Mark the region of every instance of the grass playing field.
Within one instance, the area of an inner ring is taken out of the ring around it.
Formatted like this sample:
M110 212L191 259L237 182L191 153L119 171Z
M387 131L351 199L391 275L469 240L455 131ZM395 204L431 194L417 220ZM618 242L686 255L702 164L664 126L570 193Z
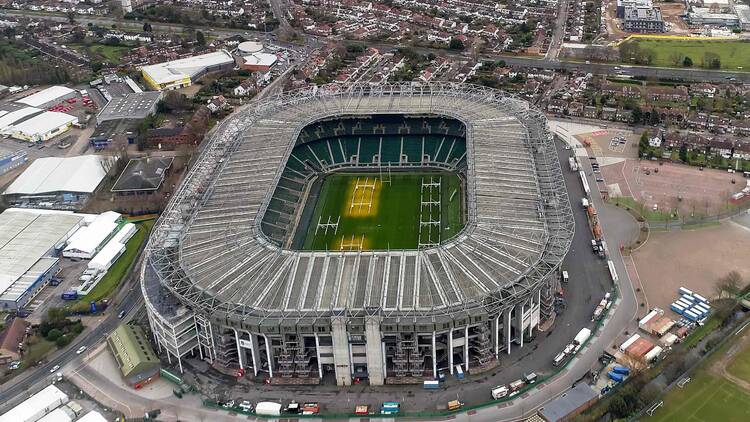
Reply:
M687 422L711 422L715 421L732 422L750 421L750 395L732 382L714 375L703 370L696 373L692 380L681 389L677 387L664 397L664 406L656 411L653 416L646 419L655 422L664 421Z
M719 56L722 69L737 70L750 71L750 43L743 41L719 41L693 40L635 39L627 42L636 44L641 48L653 51L655 55L652 65L666 67L682 67L682 60L686 57L690 57L694 63L692 67L702 67L705 53L713 53Z
M304 250L362 250L417 249L420 242L420 219L441 223L423 227L421 243L435 243L452 237L463 228L462 214L463 198L459 176L448 172L408 173L394 172L383 181L379 173L336 173L325 177L303 245ZM421 206L423 200L434 202L432 206ZM431 181L434 185L423 188L422 184ZM427 228L432 226L432 234Z

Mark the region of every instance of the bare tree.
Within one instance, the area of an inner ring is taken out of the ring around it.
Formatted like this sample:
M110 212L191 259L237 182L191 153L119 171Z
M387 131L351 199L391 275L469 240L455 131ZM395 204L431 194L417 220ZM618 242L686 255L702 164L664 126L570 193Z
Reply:
M719 298L735 298L739 293L744 283L741 274L735 270L728 273L717 280L716 284L714 287L716 293Z

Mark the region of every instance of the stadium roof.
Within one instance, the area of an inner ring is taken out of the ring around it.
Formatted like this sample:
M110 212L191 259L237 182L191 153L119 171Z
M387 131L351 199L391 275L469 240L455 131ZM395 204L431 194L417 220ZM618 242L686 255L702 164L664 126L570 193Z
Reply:
M8 209L0 215L0 291L3 295L12 293L8 289L14 289L21 278L27 274L31 275L38 266L49 266L50 262L42 259L49 251L62 243L83 221L84 217L76 214L63 212L47 213L40 213L36 210ZM37 271L45 272L43 268Z
M115 97L110 101L106 105L97 116L97 122L101 123L109 120L122 119L143 119L155 112L156 105L161 98L162 93L159 91L147 91L149 92L131 93L123 97Z
M118 178L111 190L113 192L153 191L158 190L163 182L167 171L170 167L174 159L173 157L149 157L147 158L131 159L126 167Z
M19 133L29 137L40 136L65 125L76 123L78 118L67 113L46 111L12 126L8 130L14 133Z
M5 190L4 195L18 194L25 195L31 195L61 192L93 193L106 175L103 162L113 159L112 157L93 155L78 156L61 158L57 157L47 157L37 159Z
M160 365L160 361L156 356L153 351L141 328L137 326L126 324L121 324L106 339L124 378L129 378L137 373Z
M231 117L215 135L161 217L148 245L154 274L186 303L207 306L246 318L293 317L335 314L344 310L353 316L375 311L390 315L449 315L508 305L510 297L528 295L555 272L570 246L574 223L557 155L542 114L499 91L463 84L419 84L328 86L292 92L275 99L270 99ZM462 120L467 129L467 224L461 234L437 247L418 250L365 251L297 251L276 247L259 227L300 129L313 121L345 115L383 114L444 115ZM179 246L179 254L173 254L174 246Z
M223 50L214 52L153 65L145 66L141 69L157 84L165 84L188 77L193 77L197 74L210 67L228 64L234 62L234 58L227 52Z
M34 107L42 107L61 98L76 92L75 90L62 86L53 86L18 100L16 102L25 104Z

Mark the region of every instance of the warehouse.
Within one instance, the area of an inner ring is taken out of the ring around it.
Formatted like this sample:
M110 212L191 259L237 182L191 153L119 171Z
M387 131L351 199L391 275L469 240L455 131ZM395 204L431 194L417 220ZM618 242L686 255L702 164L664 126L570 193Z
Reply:
M58 112L46 111L26 119L19 123L6 128L4 132L16 139L34 142L46 141L69 130L74 124L78 123L78 118L69 114Z
M71 210L80 209L97 189L106 176L107 170L117 158L94 155L86 155L71 157L47 157L37 159L9 186L3 194L7 202L13 206L26 207L39 207L51 209L66 209Z
M20 309L45 287L58 268L57 252L84 222L84 216L65 212L49 212L41 210L9 209L0 214L0 310L11 311Z
M0 111L0 131L7 133L9 128L13 126L14 124L19 123L36 115L38 115L44 112L44 110L33 107L13 107L12 109Z
M115 97L110 101L106 105L98 114L96 120L100 123L111 120L125 119L140 120L145 118L155 113L157 104L161 97L161 92L141 92L139 93L130 93L123 97Z
M111 190L111 191L120 195L151 194L159 190L162 185L174 159L173 157L156 157L150 158L131 159L126 167L118 178Z
M138 389L158 378L160 370L160 363L150 346L148 340L140 327L126 324L121 324L113 333L108 336L107 343L115 359L123 377L126 383L133 388Z
M137 227L132 223L128 223L123 226L91 260L88 265L88 269L94 269L105 272L114 264L125 251L127 243L137 231Z
M0 417L0 422L35 422L51 412L69 401L69 397L57 387L53 385L52 384L40 391L7 412Z
M220 50L215 52L153 65L145 66L141 69L144 78L151 88L158 90L167 90L176 89L189 86L207 73L232 69L235 64L235 59L226 51Z
M43 108L47 108L60 102L67 99L76 97L78 95L76 91L67 87L61 86L53 86L25 97L15 102L25 104L29 106Z
M243 65L244 69L251 71L267 71L271 69L275 64L277 60L277 56L273 54L263 53L256 53L243 57L244 63Z
M62 256L70 258L91 259L98 253L117 229L122 218L121 214L111 211L107 211L97 216L93 222L77 231L70 239L68 244L62 252Z

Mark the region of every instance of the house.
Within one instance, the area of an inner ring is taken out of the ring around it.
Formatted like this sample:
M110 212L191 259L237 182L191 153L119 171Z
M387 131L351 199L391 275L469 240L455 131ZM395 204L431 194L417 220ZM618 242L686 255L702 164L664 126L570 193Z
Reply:
M649 141L649 146L655 148L660 148L662 144L662 140L660 137L656 136L656 137L649 138L648 143Z
M576 101L569 103L568 111L569 115L578 117L582 115L583 114L584 106L582 103Z
M691 85L691 91L694 95L698 96L702 96L708 98L713 98L717 93L717 86L707 83L701 83L697 84Z
M20 359L23 349L22 344L30 324L21 318L15 318L10 325L5 328L0 335L0 364L5 364Z
M229 106L226 100L222 95L212 97L208 102L207 106L211 113L215 114L220 111L228 108Z
M584 109L583 115L587 118L594 119L598 117L597 107L593 106L585 106Z
M547 109L550 112L558 114L563 114L566 110L567 106L567 102L563 100L559 99L554 99L549 102Z
M616 120L622 122L631 122L632 120L632 110L627 110L621 108L617 110L616 115Z
M603 107L601 111L601 119L606 120L614 120L616 117L617 113L617 109L609 107Z
M238 86L233 89L233 93L235 96L242 97L250 95L255 89L255 84L248 80L246 80L241 82Z

